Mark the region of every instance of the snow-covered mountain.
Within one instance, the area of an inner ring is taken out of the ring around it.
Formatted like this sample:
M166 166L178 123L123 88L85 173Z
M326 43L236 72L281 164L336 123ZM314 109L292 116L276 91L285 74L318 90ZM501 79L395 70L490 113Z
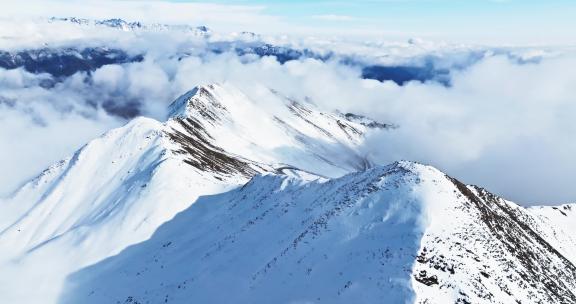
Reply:
M185 94L171 105L172 117L164 123L146 118L139 118L90 142L71 157L56 164L0 203L0 262L23 274L28 272L32 275L9 276L9 270L0 275L0 295L18 303L35 293L14 288L36 278L39 293L54 298L60 290L57 285L70 272L118 253L128 245L146 240L159 226L187 207L200 196L220 193L243 184L256 174L266 172L285 172L295 166L327 176L336 176L365 168L370 164L354 149L361 143L362 135L372 128L383 128L383 124L373 127L349 120L342 114L320 112L312 103L293 101L270 90L266 103L273 106L262 107L234 87L225 84L200 87ZM50 264L44 264L45 260L55 260Z
M70 23L82 26L89 26L104 27L122 30L125 31L174 31L191 33L200 36L205 36L210 35L211 31L205 26L199 26L181 25L179 24L173 25L157 23L148 24L137 21L130 22L119 18L106 19L102 20L95 20L83 18L71 17L53 17L48 20L50 23L61 22Z
M27 72L38 74L43 73L47 73L53 76L57 79L70 76L78 72L84 72L93 71L105 65L139 62L143 60L143 55L131 55L127 52L119 49L112 49L104 47L88 47L80 49L72 47L54 49L50 48L30 49L15 51L4 51L0 50L0 68L11 70L19 68L24 68ZM43 86L48 87L53 86L56 81L50 83Z
M556 248L552 245L574 234L573 227L554 227L551 221L477 187L467 186L431 167L408 162L400 162L384 167L377 167L330 180L271 174L255 177L244 186L223 194L204 197L159 229L150 240L131 247L120 254L72 275L63 303L103 303L107 301L125 303L186 303L191 300L205 303L574 303L576 286L575 247L573 242Z
M576 303L576 226L576 206L524 208L496 196L479 187L465 185L431 167L403 161L384 167L374 166L358 151L365 135L375 129L393 133L396 126L351 113L326 112L309 100L294 100L270 89L262 88L256 100L227 83L196 87L170 104L170 118L164 122L141 117L88 143L71 157L56 164L0 203L0 303L186 303L192 301L204 303L294 303L386 303Z

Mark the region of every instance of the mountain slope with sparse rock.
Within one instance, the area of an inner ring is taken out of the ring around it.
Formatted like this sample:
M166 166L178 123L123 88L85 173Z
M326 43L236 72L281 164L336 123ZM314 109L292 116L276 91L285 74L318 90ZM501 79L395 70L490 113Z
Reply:
M574 261L552 246L550 240L538 233L546 224L528 210L477 187L467 186L431 167L409 162L400 162L384 167L377 167L331 180L302 179L275 174L254 177L244 186L226 193L201 198L189 208L164 225L147 241L133 246L116 256L82 270L70 277L68 292L62 298L63 303L101 303L106 300L122 303L185 303L190 299L205 303L479 303L575 303L576 273Z
M8 197L0 199L0 303L10 303L292 303L576 303L576 206L570 205L525 208L497 196L480 187L466 185L432 167L403 160L384 167L373 164L360 152L366 136L373 132L393 132L401 126L352 113L324 111L311 100L290 98L271 88L259 87L256 96L226 82L196 87L175 100L168 109L169 118L162 122L142 116L87 143L70 157L55 164Z
M326 176L337 176L368 166L366 160L355 150L368 128L346 119L338 113L323 113L310 104L301 104L271 91L269 103L276 103L275 109L263 110L239 90L227 84L215 84L196 88L171 104L172 115L166 123L147 118L136 118L125 126L111 131L87 144L72 156L52 166L13 194L0 202L0 261L8 270L0 278L0 294L10 302L34 302L35 293L14 294L18 289L10 287L20 285L33 279L38 281L38 294L46 295L47 299L56 297L63 280L68 273L118 253L127 246L147 239L162 224L187 207L200 196L224 192L244 183L258 173L291 171L298 167L299 172L313 171ZM10 271L32 274L14 277ZM54 263L44 264L44 260L56 257Z

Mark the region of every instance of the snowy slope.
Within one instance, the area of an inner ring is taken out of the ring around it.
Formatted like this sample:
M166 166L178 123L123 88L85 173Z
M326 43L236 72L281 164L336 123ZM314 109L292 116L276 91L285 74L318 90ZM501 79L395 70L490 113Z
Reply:
M280 95L270 89L265 100L258 102L251 100L239 90L227 84L212 84L188 92L171 104L171 116L178 118L179 127L191 126L203 130L224 150L245 156L255 161L268 164L281 163L288 164L329 176L338 176L353 171L361 170L370 166L367 160L357 152L365 134L371 129L389 127L387 125L365 119L375 123L371 126L364 121L357 122L339 113L328 113L320 111L314 104L306 101L296 101Z
M26 185L12 197L3 202L0 207L0 213L9 215L2 218L0 237L0 264L12 265L19 275L11 276L9 271L0 274L0 294L9 303L34 303L38 294L48 298L57 296L59 288L53 285L62 280L70 271L117 253L127 245L147 239L158 226L188 206L191 200L200 195L220 192L246 179L242 176L234 176L235 181L222 181L217 174L192 170L169 150L173 144L163 132L164 126L157 121L141 118L133 121L124 127L110 132L104 136L89 143L71 158L49 169L41 176ZM35 293L18 289L24 282L39 285Z
M540 233L568 258L576 265L576 204L566 204L559 206L545 206L533 207L529 209L532 214L536 215L540 222L544 223L540 228Z
M419 201L411 190L412 184L402 182L404 175L395 173L400 167L377 168L328 181L304 181L296 178L270 174L256 177L243 187L224 194L202 198L190 208L165 225L148 241L130 248L118 256L89 268L73 276L71 285L78 286L64 299L62 303L100 303L104 301L144 303L186 303L188 298L203 303L373 303L388 300L392 303L401 303L413 297L410 286L410 269L421 237ZM109 282L100 284L96 280Z
M525 209L477 187L467 186L431 167L403 161L384 167L374 167L358 152L366 134L376 129L393 130L394 126L354 114L324 112L308 100L294 100L264 87L256 100L227 83L197 87L170 104L170 118L164 122L141 117L86 144L72 156L52 166L9 197L0 200L0 303L152 303L167 302L270 303L576 303L576 240L575 236L576 205Z
M531 211L496 196L484 189L474 186L467 186L452 178L447 178L454 184L444 190L444 195L448 196L444 201L455 201L456 197L461 203L449 204L428 215L429 223L413 270L414 278L418 283L414 284L418 303L576 303L576 260L565 253L576 253L574 243L559 243L543 232L549 230L558 232L558 239L568 239L569 235L559 230L557 224L534 216ZM441 189L433 186L425 191L437 192Z
M189 208L161 227L150 240L133 246L116 256L71 275L67 291L61 299L63 303L187 303L191 301L202 303L576 303L576 267L534 231L538 226L545 224L527 210L476 187L466 186L433 168L409 162L401 162L330 180L313 180L274 174L258 176L242 187L222 194L201 198Z
M56 297L60 290L59 285L68 273L118 253L127 246L147 239L159 226L187 207L200 196L221 193L244 183L255 174L265 172L290 172L293 165L305 170L297 176L304 176L306 170L328 175L341 175L367 164L352 149L359 144L366 127L347 120L339 114L330 114L302 107L304 114L294 111L295 101L288 102L277 95L278 109L285 109L273 114L262 110L238 90L230 86L212 85L195 89L176 101L171 107L173 114L169 120L163 123L147 118L139 118L90 142L71 157L54 165L9 197L0 201L0 264L5 271L0 272L0 302L34 303L39 295L46 304ZM20 288L26 281L39 286L33 293Z

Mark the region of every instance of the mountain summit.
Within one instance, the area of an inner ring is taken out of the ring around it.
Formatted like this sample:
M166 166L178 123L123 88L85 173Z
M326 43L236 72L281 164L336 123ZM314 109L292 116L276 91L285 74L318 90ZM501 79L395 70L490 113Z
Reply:
M214 84L196 88L185 94L171 105L172 116L164 122L141 117L88 143L72 156L55 164L10 196L0 201L0 265L6 265L0 277L0 295L8 302L37 302L37 293L45 303L57 297L64 279L70 272L117 254L127 246L147 240L159 226L184 210L200 196L221 193L242 185L256 174L272 172L302 176L339 176L368 166L367 161L355 151L363 136L370 128L353 121L338 113L321 112L310 103L299 103L270 90L266 102L274 106L266 110L233 86L225 84ZM38 286L35 294L16 287L25 285L31 280ZM25 275L13 275L11 270Z
M311 100L296 100L265 88L257 100L229 84L210 84L189 91L170 104L168 121L163 122L141 117L86 144L71 157L52 166L0 203L0 301L10 303L186 303L192 301L204 303L373 303L377 302L446 303L576 303L576 226L576 205L526 209L478 187L465 185L432 167L404 161L385 166L374 166L358 151L367 133L377 129L391 132L394 126L351 113L322 111ZM35 285L34 292L21 287Z

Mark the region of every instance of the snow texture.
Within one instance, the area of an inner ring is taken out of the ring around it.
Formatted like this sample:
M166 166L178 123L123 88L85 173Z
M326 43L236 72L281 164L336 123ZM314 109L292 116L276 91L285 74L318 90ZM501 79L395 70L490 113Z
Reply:
M141 117L88 143L71 157L54 165L0 203L0 301L4 303L186 303L192 301L207 303L576 303L575 205L524 208L475 186L468 186L431 167L406 161L374 167L358 151L369 131L394 127L353 113L323 112L309 100L293 100L268 89L265 105L252 100L236 88L224 83L198 87L180 97L170 107L170 117L165 123Z
M378 167L327 181L305 181L297 178L271 174L255 177L242 187L223 194L203 197L173 220L161 226L150 240L131 247L120 254L72 275L63 303L101 303L106 300L124 303L185 303L189 298L205 303L558 303L575 303L576 271L573 261L551 246L550 240L537 232L546 224L525 209L476 187L466 186L431 167L409 162L400 162L384 167ZM574 253L575 246L566 248Z
M346 120L342 115L320 112L310 104L306 105L270 93L285 110L274 115L258 107L238 90L220 84L196 88L176 101L172 106L173 116L165 123L147 118L136 118L123 127L111 131L87 144L71 157L52 166L0 203L0 288L1 302L36 303L40 298L45 303L54 302L60 291L63 280L69 273L118 253L125 247L148 239L159 226L187 207L200 196L221 193L243 184L256 174L266 172L277 172L305 178L318 177L306 171L319 172L324 175L342 175L367 164L353 149L361 142L362 134L369 128ZM30 284L38 286L33 292L23 287Z

